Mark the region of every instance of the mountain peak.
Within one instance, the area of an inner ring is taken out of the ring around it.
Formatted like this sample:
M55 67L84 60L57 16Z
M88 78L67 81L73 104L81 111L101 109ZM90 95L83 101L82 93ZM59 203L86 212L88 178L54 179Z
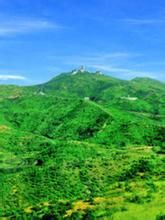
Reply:
M72 75L75 75L79 73L91 73L87 70L86 69L83 65L81 66L79 67L81 68L75 69L74 68L71 72ZM94 73L98 75L103 75L103 73L99 70L98 70Z
M76 69L72 70L72 75L76 75L78 73L82 73L86 72L86 70L84 66L82 64L82 67L81 65L79 69Z

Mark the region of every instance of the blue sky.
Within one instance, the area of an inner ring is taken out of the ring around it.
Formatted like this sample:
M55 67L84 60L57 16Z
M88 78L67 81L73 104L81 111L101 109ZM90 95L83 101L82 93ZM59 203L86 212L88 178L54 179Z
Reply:
M91 71L99 70L113 76L124 79L131 79L135 77L150 77L165 81L165 0L102 0L0 0L0 83L15 83L24 85L40 83L48 80L62 72L69 71L81 65L85 65Z

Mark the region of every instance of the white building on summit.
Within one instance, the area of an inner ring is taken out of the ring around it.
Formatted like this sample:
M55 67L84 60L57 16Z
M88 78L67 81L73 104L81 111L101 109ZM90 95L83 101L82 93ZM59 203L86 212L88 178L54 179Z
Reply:
M76 75L78 73L84 73L86 71L84 66L82 66L78 69L74 69L72 72L72 75Z
M77 75L75 74L87 72L89 71L86 71L85 67L82 65L83 66L79 66L81 67L77 69L73 69L71 73L73 74L71 75ZM98 75L103 75L103 73L99 70L98 70L94 73Z
M83 66L81 66L78 71L82 73L85 72L85 67Z
M72 75L76 75L78 73L77 69L73 69L75 70L72 70Z

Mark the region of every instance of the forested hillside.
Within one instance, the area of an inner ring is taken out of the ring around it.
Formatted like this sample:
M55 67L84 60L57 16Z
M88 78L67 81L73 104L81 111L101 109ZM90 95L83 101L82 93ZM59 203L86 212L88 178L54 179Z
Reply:
M23 87L19 86L0 86L0 197L0 218L5 219L105 219L134 219L141 220L152 219L161 220L165 218L164 208L164 184L163 175L164 167L165 127L165 83L147 78L136 78L129 81L117 79L107 75L103 75L98 72L94 73L77 71L62 74L43 84Z

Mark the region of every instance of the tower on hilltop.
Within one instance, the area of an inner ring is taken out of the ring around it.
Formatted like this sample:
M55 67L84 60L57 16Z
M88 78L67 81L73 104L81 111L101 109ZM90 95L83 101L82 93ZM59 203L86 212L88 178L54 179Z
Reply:
M72 70L72 75L76 75L78 73L84 73L85 71L85 67L84 66L80 66L80 67L81 68Z
M86 67L82 66L79 68L79 72L83 73L84 71L85 73L85 68Z

